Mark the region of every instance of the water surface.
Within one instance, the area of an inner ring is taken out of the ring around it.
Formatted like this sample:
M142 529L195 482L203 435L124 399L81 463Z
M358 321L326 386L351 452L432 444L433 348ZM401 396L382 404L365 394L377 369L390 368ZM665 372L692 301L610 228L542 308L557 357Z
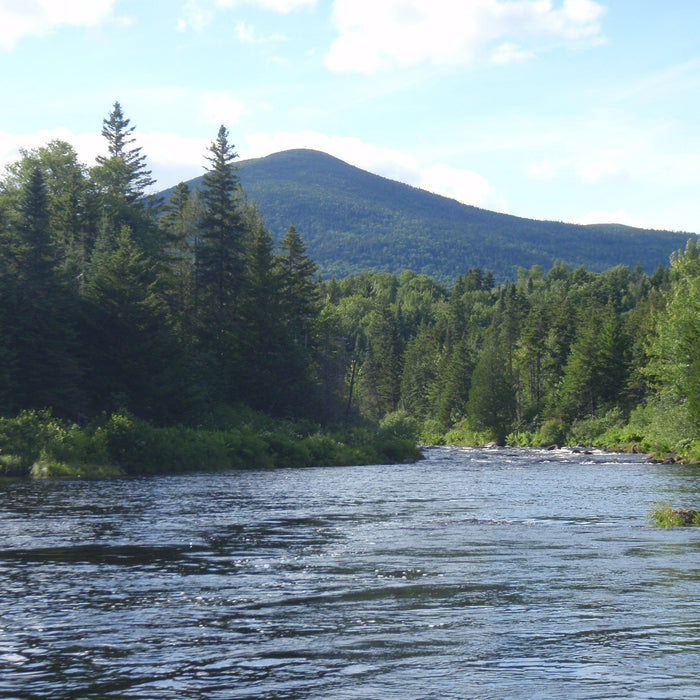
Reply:
M502 449L430 448L425 461L409 465L238 472L95 482L7 482L0 485L0 697L35 698L415 698L700 698L700 528L661 530L648 526L649 511L660 501L698 507L698 471L688 467L652 465L635 456Z

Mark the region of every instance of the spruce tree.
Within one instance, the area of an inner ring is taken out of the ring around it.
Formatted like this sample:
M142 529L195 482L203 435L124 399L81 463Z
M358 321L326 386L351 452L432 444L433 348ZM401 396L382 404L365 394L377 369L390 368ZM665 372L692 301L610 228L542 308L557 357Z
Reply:
M97 162L101 167L100 178L105 186L111 190L113 194L122 198L130 205L143 199L146 189L155 183L146 164L146 156L142 154L142 148L133 146L136 140L133 135L136 127L131 125L129 119L125 117L118 100L109 115L103 121L102 136L107 140L108 156L97 156Z
M107 143L108 156L97 156L97 165L90 171L97 188L98 199L101 207L101 228L110 230L112 237L116 238L123 226L128 226L136 243L152 257L161 253L162 243L159 239L153 208L147 206L146 189L156 182L151 178L151 172L148 168L141 147L133 146L136 140L133 134L135 128L124 115L120 103L116 101L111 112L103 121L102 135Z
M235 399L238 393L239 339L238 334L241 330L239 302L244 285L246 242L248 234L239 201L240 188L234 161L237 155L228 140L228 132L222 124L215 140L210 144L208 157L209 166L202 180L202 212L199 242L195 251L196 271L196 301L200 342L211 363L217 386L221 387L226 399Z

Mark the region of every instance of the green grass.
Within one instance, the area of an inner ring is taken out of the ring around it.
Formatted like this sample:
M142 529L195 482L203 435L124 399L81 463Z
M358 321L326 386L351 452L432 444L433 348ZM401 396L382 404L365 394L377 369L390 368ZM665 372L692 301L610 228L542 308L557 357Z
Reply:
M651 514L650 519L652 523L655 527L666 528L689 526L700 526L700 511L696 511L691 522L687 522L685 518L680 514L680 509L674 509L670 503L663 503L654 508Z

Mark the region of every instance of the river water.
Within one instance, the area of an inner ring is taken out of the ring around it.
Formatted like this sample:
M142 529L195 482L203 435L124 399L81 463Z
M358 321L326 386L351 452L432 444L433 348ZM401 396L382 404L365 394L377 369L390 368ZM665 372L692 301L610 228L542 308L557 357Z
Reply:
M651 465L634 456L502 449L428 448L425 461L408 465L237 472L94 482L7 482L0 484L0 698L316 698L409 699L480 698L700 698L700 528L650 528L647 515L659 501L698 507L700 472L690 467Z

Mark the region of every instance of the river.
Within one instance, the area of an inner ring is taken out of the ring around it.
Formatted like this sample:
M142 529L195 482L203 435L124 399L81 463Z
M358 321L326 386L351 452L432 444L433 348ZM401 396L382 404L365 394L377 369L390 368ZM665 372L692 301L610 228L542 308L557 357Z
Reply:
M90 482L0 482L0 698L134 698L361 699L700 698L700 528L651 528L648 515L658 502L698 507L700 472L690 467L647 464L637 455L577 454L556 450L427 448L425 460L409 465L250 471Z

